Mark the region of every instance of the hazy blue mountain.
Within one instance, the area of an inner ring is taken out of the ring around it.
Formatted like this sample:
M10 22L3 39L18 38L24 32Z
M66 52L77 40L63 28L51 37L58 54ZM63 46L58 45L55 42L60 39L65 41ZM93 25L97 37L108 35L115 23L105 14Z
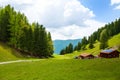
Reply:
M61 50L67 46L67 44L68 46L70 42L71 44L72 42L73 46L78 45L76 44L82 40L80 39L75 39L71 40L56 40L52 41L54 42L54 53L59 54Z

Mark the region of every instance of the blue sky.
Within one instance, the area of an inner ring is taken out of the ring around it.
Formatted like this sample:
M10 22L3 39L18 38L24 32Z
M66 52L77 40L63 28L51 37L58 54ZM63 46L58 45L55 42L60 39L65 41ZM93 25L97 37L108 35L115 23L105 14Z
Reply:
M80 0L81 3L85 6L92 10L96 16L95 19L100 21L108 23L109 22L113 21L118 18L120 17L120 10L118 9L113 9L116 7L111 5L111 0Z
M83 36L88 36L98 29L99 28L105 25L105 24L115 20L115 19L120 17L120 0L21 0L0 0L0 6L4 6L3 7L8 4L9 4L14 7L15 10L24 13L27 17L30 23L35 22L37 22L44 25L48 31L50 31L52 35L52 39L54 40L59 39L77 39L85 37Z

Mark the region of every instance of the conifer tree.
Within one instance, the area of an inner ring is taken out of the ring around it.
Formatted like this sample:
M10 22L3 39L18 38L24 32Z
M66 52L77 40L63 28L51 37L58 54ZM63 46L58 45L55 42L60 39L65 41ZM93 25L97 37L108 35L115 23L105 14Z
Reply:
M77 49L77 51L81 50L81 48L82 46L80 42L78 42Z
M105 29L101 32L100 36L100 40L101 44L100 45L100 49L104 49L109 46L107 44L108 39L108 35L106 33L106 29Z
M93 42L94 44L94 39L93 34L89 39L89 47L90 49L94 48Z
M73 51L73 46L71 42L68 46L69 51L68 52L68 53L72 53Z
M51 36L51 33L49 31L47 36L48 40L48 49L49 53L48 51L49 55L51 55L55 52L53 51L54 49L53 44Z
M66 53L64 49L63 48L60 52L60 55L64 55Z

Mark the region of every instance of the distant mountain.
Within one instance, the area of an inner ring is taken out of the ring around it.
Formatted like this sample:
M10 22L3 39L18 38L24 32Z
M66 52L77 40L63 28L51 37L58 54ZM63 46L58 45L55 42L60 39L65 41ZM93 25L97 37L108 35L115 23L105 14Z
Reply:
M59 54L61 50L67 46L67 44L68 46L70 42L71 44L72 42L73 46L77 45L78 42L81 42L81 39L74 39L72 40L55 40L53 41L54 45L54 52L55 54Z

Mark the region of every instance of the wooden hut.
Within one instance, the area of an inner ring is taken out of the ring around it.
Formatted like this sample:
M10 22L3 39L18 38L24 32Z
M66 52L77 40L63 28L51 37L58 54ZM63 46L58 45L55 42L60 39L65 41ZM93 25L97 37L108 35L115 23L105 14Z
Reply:
M100 52L99 57L108 58L114 58L119 57L119 52L117 50L113 49L107 49L109 50L104 50Z
M85 53L81 54L78 56L82 59L93 59L95 57L91 54Z

